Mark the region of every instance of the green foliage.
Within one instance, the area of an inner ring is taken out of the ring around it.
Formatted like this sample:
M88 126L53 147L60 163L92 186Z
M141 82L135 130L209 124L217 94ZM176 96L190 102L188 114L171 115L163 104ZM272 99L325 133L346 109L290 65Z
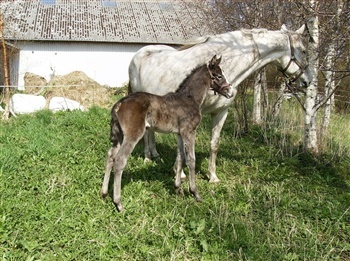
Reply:
M118 214L109 196L105 202L98 197L102 182L106 153L109 148L109 127L110 115L108 110L94 107L87 112L62 112L54 114L49 111L42 111L32 115L23 115L0 126L0 142L1 146L0 163L0 251L2 260L223 260L348 260L350 256L350 160L348 154L327 152L317 157L302 153L293 138L276 129L253 127L248 134L235 138L232 118L225 124L217 164L217 172L221 180L220 184L209 184L205 178L210 140L209 117L205 117L198 131L196 149L197 186L204 202L198 204L188 193L188 180L184 184L185 196L175 195L172 168L176 152L176 136L161 134L157 136L160 158L150 163L143 163L143 149L138 145L129 160L122 181L122 195L126 212ZM288 153L282 153L278 140L288 147Z

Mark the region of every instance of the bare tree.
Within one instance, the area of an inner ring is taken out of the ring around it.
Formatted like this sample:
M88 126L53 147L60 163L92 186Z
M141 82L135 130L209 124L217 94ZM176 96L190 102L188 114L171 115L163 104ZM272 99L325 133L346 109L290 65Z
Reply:
M319 143L318 130L321 129L321 133L326 133L330 118L332 105L334 102L334 94L337 88L349 89L349 85L341 85L345 77L349 76L349 59L350 28L349 24L350 18L350 13L349 8L350 2L342 0L337 1L315 0L292 1L272 0L265 1L261 0L246 1L230 0L214 0L210 2L215 6L215 10L224 21L226 30L236 30L242 27L263 27L271 29L279 29L282 24L286 24L290 28L296 27L303 23L307 22L309 31L308 46L309 51L308 55L309 59L309 63L314 73L314 78L304 97L300 97L296 96L305 113L304 122L304 148L309 151L316 153L319 151ZM261 91L257 86L264 81L256 77L254 87L254 93L253 122L260 122L261 116ZM277 113L283 100L282 97L285 87L282 83L280 90L279 97L273 109L274 113ZM317 126L316 116L319 109L325 107L325 112L322 126ZM323 98L318 100L320 92L324 93Z

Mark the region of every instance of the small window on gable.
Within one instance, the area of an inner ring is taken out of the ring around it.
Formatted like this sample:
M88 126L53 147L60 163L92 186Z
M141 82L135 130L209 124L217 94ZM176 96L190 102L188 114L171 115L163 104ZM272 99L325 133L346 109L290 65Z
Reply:
M40 2L41 4L54 5L56 4L56 0L40 0Z
M171 3L164 2L162 3L163 2L159 3L159 6L161 10L170 11L172 11L174 9Z
M114 0L102 0L102 6L105 7L117 7L117 2Z

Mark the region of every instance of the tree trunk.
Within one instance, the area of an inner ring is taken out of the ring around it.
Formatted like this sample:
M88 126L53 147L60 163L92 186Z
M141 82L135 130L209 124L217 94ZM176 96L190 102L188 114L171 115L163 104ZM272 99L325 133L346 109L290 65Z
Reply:
M334 43L331 43L328 49L326 61L327 65L326 66L327 71L325 73L326 82L325 83L324 98L328 97L334 90L335 89L334 74L332 71L333 65L333 60L335 53L335 48ZM326 136L326 135L330 121L331 114L331 110L334 102L334 94L332 94L330 98L326 101L324 111L324 115L322 125L322 138L323 140Z
M257 124L261 124L263 121L263 114L265 115L264 117L266 117L266 112L268 105L267 88L266 75L266 71L265 67L260 70L260 71L256 73L255 77L254 86L254 90L253 111L253 123ZM262 112L263 109L263 113Z
M305 125L304 134L304 148L308 151L312 153L318 153L319 149L318 148L317 129L316 122L316 100L318 83L318 79L317 75L319 62L318 57L319 35L319 24L317 15L312 19L307 22L308 29L310 34L310 41L308 46L309 48L308 52L309 58L309 63L310 69L313 75L312 81L306 92L305 109L305 114L304 127ZM310 0L310 5L316 10L317 1Z
M274 117L278 116L284 98L283 97L286 87L286 83L285 81L281 81L283 82L281 83L277 99L275 104L274 105L272 115Z
M324 115L322 125L322 140L326 139L327 130L328 132L328 127L330 123L331 111L334 106L334 91L336 87L334 74L335 74L332 70L334 67L334 61L336 53L336 38L331 42L327 51L326 60L326 69L325 76L326 80L325 85L325 99L330 95L329 99L325 102ZM340 17L342 13L343 7L343 1L341 0L336 4L338 4L337 9L335 30L339 29L341 26L340 21Z
M266 119L268 111L269 102L268 95L267 81L266 72L266 67L263 67L261 73L261 81L263 96L263 101L262 105L263 111L264 119Z
M254 92L253 111L253 123L257 124L261 124L262 123L261 110L261 99L262 81L262 71L260 71L255 75L254 88Z

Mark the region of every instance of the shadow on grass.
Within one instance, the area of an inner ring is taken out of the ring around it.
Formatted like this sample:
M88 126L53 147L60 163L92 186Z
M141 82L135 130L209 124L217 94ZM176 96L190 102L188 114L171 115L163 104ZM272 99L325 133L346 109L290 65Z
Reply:
M126 167L123 172L121 188L122 189L130 183L140 181L144 182L157 181L162 183L170 195L177 195L174 184L175 180L175 174L173 168L176 158L176 152L177 148L175 143L173 147L165 142L157 142L157 150L160 155L158 158L154 158L151 162L144 162L144 148L142 144L138 144L135 148L128 160ZM204 173L198 173L203 160L206 160L206 153L202 152L196 152L196 180L201 179L207 179ZM109 185L109 196L113 199L113 190L114 174L112 169ZM187 177L184 182L188 182L188 170L185 166L185 172ZM184 190L186 197L189 191Z

